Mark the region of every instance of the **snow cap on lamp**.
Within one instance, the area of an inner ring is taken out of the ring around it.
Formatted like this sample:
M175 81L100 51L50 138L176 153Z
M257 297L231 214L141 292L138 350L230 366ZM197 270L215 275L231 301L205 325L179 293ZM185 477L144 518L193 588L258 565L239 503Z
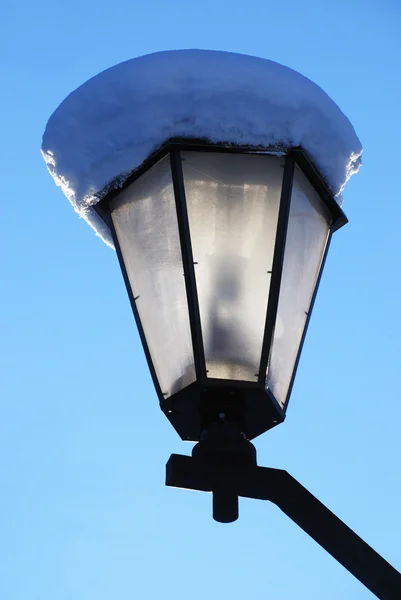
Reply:
M321 88L294 70L269 60L234 53L206 50L178 50L150 54L121 63L102 72L86 82L68 96L50 117L43 138L41 150L50 172L75 209L96 231L105 242L112 245L109 229L92 208L112 187L120 187L131 173L165 142L172 138L206 139L213 143L223 143L268 148L282 153L289 147L301 147L313 162L341 205L343 188L351 175L359 170L361 162L362 146L349 120Z

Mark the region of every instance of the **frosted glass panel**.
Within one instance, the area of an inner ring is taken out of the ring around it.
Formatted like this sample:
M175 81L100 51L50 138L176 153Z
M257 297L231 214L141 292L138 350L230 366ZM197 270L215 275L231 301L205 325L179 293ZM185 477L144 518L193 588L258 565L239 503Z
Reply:
M208 377L251 381L256 382L260 365L262 344L266 315L279 203L283 176L283 159L274 156L189 152L183 152L182 156L184 177L203 337Z
M299 169L296 167L290 207L290 212L277 317L272 348L267 375L267 384L282 407L286 401L290 383L306 321L328 237L329 230L328 215L318 195Z
M189 320L174 197L170 171L169 159L167 156L121 193L112 203L112 218L141 321L162 391L167 397L195 380L194 360L191 340Z

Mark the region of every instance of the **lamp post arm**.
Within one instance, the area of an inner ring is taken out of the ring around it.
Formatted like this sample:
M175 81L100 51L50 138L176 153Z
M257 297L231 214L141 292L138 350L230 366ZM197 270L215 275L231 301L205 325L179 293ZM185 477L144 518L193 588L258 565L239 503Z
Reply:
M394 568L286 471L277 469L255 466L249 467L225 468L220 465L215 466L199 461L192 457L172 454L167 464L166 475L166 485L171 486L202 491L217 492L223 488L231 491L235 489L237 496L266 500L273 502L292 520L339 562L376 596L382 600L401 600L401 574Z
M382 600L392 600L401 599L401 574L395 569L323 504L286 471L259 467L269 490L269 500L273 502L289 517L339 562L373 593Z

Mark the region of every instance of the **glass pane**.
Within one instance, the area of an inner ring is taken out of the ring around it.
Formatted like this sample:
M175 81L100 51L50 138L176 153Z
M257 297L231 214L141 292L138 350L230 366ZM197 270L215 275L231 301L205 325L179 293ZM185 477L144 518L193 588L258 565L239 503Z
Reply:
M283 408L286 401L290 383L312 298L328 238L329 229L328 214L318 195L300 170L296 166L290 207L290 211L278 310L273 343L267 374L267 385Z
M192 152L182 152L183 168L202 329L208 377L251 381L256 382L259 370L273 255L283 171L283 159L275 156Z
M189 319L174 196L170 170L169 157L165 157L125 190L120 193L112 203L112 217L134 297L159 382L163 393L167 397L195 380L194 359L190 331Z

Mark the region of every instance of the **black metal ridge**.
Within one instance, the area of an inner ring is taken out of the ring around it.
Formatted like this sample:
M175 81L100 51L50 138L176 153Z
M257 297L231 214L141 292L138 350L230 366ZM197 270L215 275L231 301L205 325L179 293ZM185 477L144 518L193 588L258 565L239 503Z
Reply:
M109 223L107 217L109 202L148 170L172 150L183 151L221 152L247 154L287 155L292 157L315 189L332 216L332 227L334 232L349 221L336 200L328 185L308 154L302 147L294 147L286 148L280 144L268 147L247 145L241 145L225 143L213 143L205 139L170 138L158 148L137 168L132 171L120 185L116 180L112 181L98 193L99 202L92 207L109 228Z

